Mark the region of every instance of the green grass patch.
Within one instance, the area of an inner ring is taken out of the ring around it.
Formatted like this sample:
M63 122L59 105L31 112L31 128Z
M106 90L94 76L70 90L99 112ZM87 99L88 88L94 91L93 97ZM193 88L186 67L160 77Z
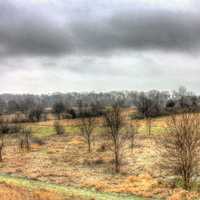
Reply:
M65 126L65 129L66 133L72 133L72 134L80 132L79 127L77 126Z
M165 128L160 126L156 125L155 121L151 128L151 134L152 134L158 135L164 132L165 130ZM137 131L141 134L146 135L148 134L148 128L146 124L144 123L143 125L139 127L139 131Z
M50 136L55 134L55 131L53 127L49 126L42 126L36 125L31 127L33 132L33 136L35 136L42 139L45 138L46 138Z
M46 182L37 181L28 179L24 177L18 177L13 175L1 174L0 175L0 182L2 182L13 185L26 188L30 190L36 190L41 189L52 190L57 192L67 197L72 196L76 196L81 197L87 200L93 198L96 200L150 200L150 199L128 195L126 194L109 193L97 192L96 190L92 189L86 189L74 187L66 186L59 185ZM151 200L156 200L155 198Z
M55 130L53 126L46 126L34 125L32 126L31 126L33 134L33 136L38 137L36 138L44 139L56 134ZM65 130L65 133L67 134L71 133L69 134L77 133L79 130L77 126L64 126Z

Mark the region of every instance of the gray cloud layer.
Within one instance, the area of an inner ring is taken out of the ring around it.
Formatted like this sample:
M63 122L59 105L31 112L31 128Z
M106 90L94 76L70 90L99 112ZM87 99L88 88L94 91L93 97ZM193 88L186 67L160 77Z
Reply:
M6 55L18 55L22 54L39 55L55 55L64 53L70 51L71 46L70 41L71 41L68 37L68 32L64 30L64 29L60 27L52 20L47 19L42 16L37 16L36 13L29 12L25 10L15 7L11 4L7 4L4 2L0 2L0 16L1 20L0 25L0 50L1 54Z
M73 25L72 31L76 41L75 45L78 49L93 52L98 52L118 50L124 49L143 50L153 49L164 50L182 51L195 50L199 49L200 45L200 17L194 14L190 14L178 13L166 11L157 11L159 12L151 11L142 13L121 13L115 14L110 18L104 21L97 23L96 21L92 22L80 22Z
M199 92L200 34L200 5L197 0L174 0L170 1L162 0L151 1L147 0L45 0L0 0L0 82L0 92L37 93L60 91L112 90L135 89L145 90L154 88L159 89L174 89L184 84Z
M0 1L0 56L7 56L25 55L34 56L52 56L74 54L96 54L108 52L112 52L116 50L147 50L151 49L177 51L186 52L199 50L200 46L200 15L194 12L178 11L171 11L164 9L149 9L145 8L137 9L129 9L115 12L111 12L107 15L97 16L92 16L88 14L77 16L73 18L67 13L61 13L60 16L56 13L50 12L50 9L40 9L36 6L31 9L28 7L18 6L12 1Z

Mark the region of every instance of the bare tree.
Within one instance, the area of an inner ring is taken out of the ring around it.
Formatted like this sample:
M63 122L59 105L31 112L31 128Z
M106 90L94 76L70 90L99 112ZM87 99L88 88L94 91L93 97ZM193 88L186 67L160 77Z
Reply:
M9 122L2 119L0 121L0 161L1 163L3 159L2 158L2 153L3 149L5 146L5 144L4 139L6 135L16 134L17 133L21 130L21 126L14 124L9 123Z
M88 150L89 154L91 152L91 148L92 134L96 124L96 119L93 117L91 112L89 108L83 107L82 107L80 111L81 113L80 117L81 116L79 124L79 127L82 135L86 141L88 145Z
M32 122L39 122L41 119L43 113L43 109L42 106L38 106L35 108L30 110L29 114L28 115L28 119Z
M53 112L56 116L57 114L58 119L60 120L62 116L62 115L65 111L65 107L64 103L60 101L61 102L56 102L53 106Z
M31 128L24 127L24 129L23 127L19 133L21 135L19 136L20 142L20 149L27 149L25 150L29 151L31 147L30 144L30 139L32 132Z
M147 130L150 137L152 130L151 132L152 128L152 120L151 116L147 116L149 117L146 117L146 122Z
M142 116L146 119L147 130L149 135L151 135L152 122L152 118L154 110L156 104L154 104L154 101L149 98L143 93L141 93L138 98L138 99L135 103L135 104L137 108L139 113L143 115Z
M0 162L2 162L3 161L2 154L3 149L4 145L4 134L0 128Z
M200 114L191 114L185 113L178 116L173 115L170 119L167 124L167 132L162 136L160 141L161 149L160 148L162 158L161 161L161 169L167 170L167 172L173 175L180 177L183 183L183 186L186 190L191 188L192 181L198 174L199 161L200 139Z
M27 151L29 151L31 147L30 143L30 139L32 132L33 131L29 128L25 128L24 130L25 138L25 147Z
M113 147L114 155L115 171L116 173L120 172L121 159L120 158L120 150L122 143L121 144L122 134L121 130L124 125L124 122L121 109L118 103L115 103L111 108L106 110L104 114L104 121L106 128L107 128L113 142L114 149Z
M5 145L4 143L4 139L5 135L9 133L9 125L7 121L1 120L0 121L0 162L4 161L3 160L2 152Z
M130 141L130 147L133 152L133 150L135 141L135 137L138 133L139 129L138 131L139 127L139 124L137 120L135 121L133 122L135 123L130 123L127 127L127 131L128 137Z

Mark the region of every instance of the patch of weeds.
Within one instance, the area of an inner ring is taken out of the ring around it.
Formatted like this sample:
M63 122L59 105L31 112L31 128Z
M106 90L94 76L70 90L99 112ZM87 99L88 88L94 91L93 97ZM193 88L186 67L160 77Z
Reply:
M0 168L2 168L6 166L6 163L1 162L0 164Z
M174 181L176 187L182 188L183 186L183 181L179 178L175 178Z

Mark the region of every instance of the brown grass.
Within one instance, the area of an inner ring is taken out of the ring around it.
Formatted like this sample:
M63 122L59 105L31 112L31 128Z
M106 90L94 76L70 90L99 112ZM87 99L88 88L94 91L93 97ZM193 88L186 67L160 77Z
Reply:
M173 191L173 194L166 200L199 200L200 198L199 194L195 192L190 192L180 189L175 189L177 190Z
M122 178L118 181L116 181L115 185L110 185L109 181L99 181L89 182L84 186L88 187L92 187L100 191L110 192L121 193L127 193L144 197L149 197L149 198L153 197L158 196L163 198L170 195L169 194L170 190L163 185L159 183L156 179L152 178L150 175L146 174L147 175L134 176L130 176Z
M40 190L40 189L36 191L35 190L31 191L27 189L20 187L15 186L6 184L7 183L0 183L0 199L3 200L68 200L56 192L45 190ZM71 198L67 199L70 200ZM76 200L75 198L72 199ZM76 199L78 200L78 198Z
M158 158L155 147L156 146L153 137L147 137L147 135L140 134L136 136L133 153L130 148L130 143L127 142L123 150L123 158L122 173L118 175L114 174L112 168L113 156L108 143L106 139L98 133L95 133L95 141L92 145L92 154L87 154L87 145L83 139L76 133L67 135L59 136L54 136L47 138L44 145L37 145L33 144L31 152L20 152L17 147L15 142L10 139L3 153L4 161L0 166L0 172L10 173L25 176L43 181L47 181L60 184L82 187L93 187L101 191L122 193L123 192L148 197L166 197L172 195L170 200L183 200L179 191L172 192L174 191L164 184L163 181L166 178L160 170L157 164ZM43 200L39 195L47 195L44 200L52 200L48 196L49 195L54 194L48 191L38 191L33 193L39 196L37 200ZM157 126L164 126L166 118L164 116L163 118L154 120L153 123ZM78 121L76 120L62 120L62 123L67 126L77 125ZM3 184L1 188L7 188L13 195L17 191L15 187ZM43 122L34 125L40 125L49 126L53 125L53 121L49 121L47 122ZM34 195L23 188L21 194L15 194L18 195ZM0 198L2 200L15 200L10 197L9 198ZM145 125L145 121L140 121L141 125ZM0 190L0 196L5 194ZM26 200L24 196L21 200ZM102 145L105 146L102 151ZM160 179L162 176L162 183L161 183ZM58 200L54 198L53 200Z

